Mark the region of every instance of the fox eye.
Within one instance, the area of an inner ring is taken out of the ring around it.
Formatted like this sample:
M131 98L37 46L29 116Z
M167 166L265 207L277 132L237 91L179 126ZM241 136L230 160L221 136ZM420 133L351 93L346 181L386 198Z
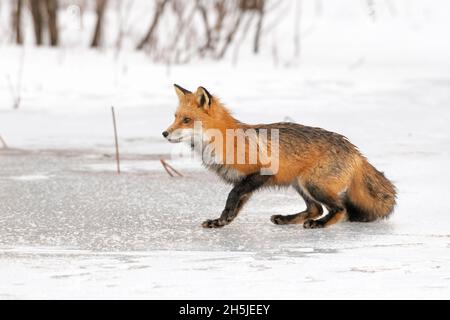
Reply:
M191 120L190 118L186 117L184 117L182 121L184 124L188 124Z

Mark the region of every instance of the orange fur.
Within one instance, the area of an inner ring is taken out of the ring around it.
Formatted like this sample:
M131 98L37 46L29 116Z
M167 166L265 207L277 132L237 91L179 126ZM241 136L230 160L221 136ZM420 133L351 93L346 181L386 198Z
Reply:
M321 203L334 212L329 218L322 221L323 227L345 219L360 221L370 221L389 215L393 210L396 195L395 188L384 176L368 163L367 159L343 136L321 129L286 123L251 125L238 121L220 101L201 87L194 93L176 86L179 103L173 124L166 131L170 134L179 129L194 129L194 121L201 121L203 130L215 129L221 133L223 144L221 149L216 149L216 156L223 160L223 167L234 170L244 177L260 172L262 168L269 168L271 164L263 163L259 156L256 163L249 163L251 146L249 138L244 135L247 130L276 129L280 131L278 162L278 169L264 185L291 186L297 187L302 195L314 203ZM319 209L311 203L310 210L295 218L291 217L283 222L277 217L279 224L299 222L305 220L309 215L316 216ZM276 150L270 137L265 143L259 143L258 148L266 149L269 155ZM230 138L227 134L228 129L239 130L236 137ZM243 139L245 144L243 149L239 149L235 139ZM225 162L229 153L235 154L232 163ZM244 163L236 163L238 158L245 159ZM309 223L310 228L318 225Z

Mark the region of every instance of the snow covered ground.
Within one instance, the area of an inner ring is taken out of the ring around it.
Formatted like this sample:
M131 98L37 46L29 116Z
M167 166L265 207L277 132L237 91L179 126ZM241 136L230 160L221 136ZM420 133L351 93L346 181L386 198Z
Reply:
M151 156L125 161L127 169L120 177L113 173L114 163L111 158L89 152L37 151L2 151L0 170L0 298L13 298L257 298L448 298L450 293L450 220L445 206L429 203L429 199L446 197L450 189L438 181L450 178L449 172L440 170L436 164L449 158L435 155L415 155L416 160L409 166L397 156L388 157L385 164L400 189L399 206L392 220L369 224L357 223L343 223L324 230L306 230L299 226L275 226L268 220L272 214L297 212L304 206L298 195L291 191L258 193L234 223L223 229L202 229L199 224L205 219L216 217L221 211L228 188L211 175L199 170L178 168L185 174L185 178L171 178L156 165L156 160ZM413 166L419 166L424 173L414 172Z
M341 224L325 230L304 230L299 226L274 226L269 221L271 214L299 212L304 205L294 192L264 192L257 195L233 224L221 230L204 230L199 225L204 219L217 217L222 209L228 188L197 165L182 159L168 160L187 177L179 179L169 178L158 162L160 156L170 159L170 146L160 136L160 132L170 123L176 101L169 83L142 105L117 104L124 173L120 177L114 174L112 129L108 103L69 109L65 105L34 108L24 106L22 110L2 110L0 116L2 135L13 150L0 150L0 294L2 298L271 298L396 298L448 298L450 294L450 218L445 200L449 193L450 159L448 124L450 116L450 77L436 69L436 74L359 83L356 79L310 80L285 70L282 75L292 73L291 81L270 83L271 88L252 73L240 75L239 83L258 79L248 90L238 85L232 95L232 84L212 82L240 119L253 122L282 120L287 116L306 124L317 125L346 134L369 158L395 182L399 190L398 206L391 221L370 224Z
M186 178L171 178L153 163L157 161L150 156L124 163L130 169L120 176L113 174L114 163L111 158L87 152L37 151L3 151L0 160L0 209L1 214L0 237L0 298L314 298L448 298L450 293L450 221L446 207L428 203L428 199L445 197L450 190L437 180L450 178L449 171L438 173L437 155L415 156L415 166L420 166L425 173L414 173L414 168L392 155L385 162L400 188L399 206L392 220L369 224L357 223L344 223L325 230L305 230L300 226L275 226L268 220L272 214L297 212L303 207L302 200L292 191L258 193L234 223L221 230L201 229L200 224L204 219L216 217L221 211L228 188L211 175L198 170L182 170Z
M0 133L11 149L0 149L0 298L310 298L450 298L450 209L445 199L450 192L450 39L438 36L450 25L444 18L449 6L441 6L441 10L431 8L417 19L383 19L375 25L359 22L360 29L349 23L314 24L314 32L303 41L301 60L296 63L275 65L269 57L245 59L234 65L228 61L193 63L181 66L154 65L145 55L124 51L117 57L109 51L99 53L77 48L54 50L0 46ZM220 215L229 188L188 158L172 158L173 146L162 139L161 132L171 123L176 103L172 82L194 90L200 84L221 97L239 119L250 123L279 121L288 119L342 133L358 146L374 165L394 181L399 190L398 206L391 220L369 224L343 223L324 230L305 230L299 226L275 226L269 221L271 214L289 214L303 210L302 200L293 191L259 192L232 224L220 230L206 230L199 227L202 221ZM115 105L118 120L123 174L115 175L114 151L110 105ZM184 174L185 178L170 178L158 162L162 156ZM12 96L20 86L21 108L13 110ZM330 27L337 30L334 36L326 34Z

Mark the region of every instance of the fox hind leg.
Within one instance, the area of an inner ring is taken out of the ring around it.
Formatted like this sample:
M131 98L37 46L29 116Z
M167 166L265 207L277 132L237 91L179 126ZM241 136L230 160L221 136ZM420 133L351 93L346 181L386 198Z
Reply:
M307 229L324 228L339 222L344 221L347 219L347 213L345 208L341 207L340 208L330 209L330 212L322 218L314 220L315 219L309 219L305 221L303 226Z
M309 184L307 187L308 192L318 201L325 205L328 210L328 214L321 218L316 220L312 219L305 220L303 227L309 229L320 228L324 228L339 222L347 220L347 212L344 203L339 195L329 191L325 191L325 188L320 188L314 185Z
M320 217L322 215L323 211L321 204L315 201L309 196L296 184L294 187L304 200L306 205L306 210L302 212L296 214L288 215L273 215L270 220L275 224L279 225L292 224L303 224L306 220Z

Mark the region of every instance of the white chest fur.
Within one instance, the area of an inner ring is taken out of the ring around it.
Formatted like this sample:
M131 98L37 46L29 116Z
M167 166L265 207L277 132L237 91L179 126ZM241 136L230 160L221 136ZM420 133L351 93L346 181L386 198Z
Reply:
M216 155L213 144L203 142L203 146L200 148L194 146L194 150L201 156L201 160L204 165L209 169L213 171L226 181L232 183L237 182L241 180L245 177L245 174L229 165L223 163L222 157L216 157Z

